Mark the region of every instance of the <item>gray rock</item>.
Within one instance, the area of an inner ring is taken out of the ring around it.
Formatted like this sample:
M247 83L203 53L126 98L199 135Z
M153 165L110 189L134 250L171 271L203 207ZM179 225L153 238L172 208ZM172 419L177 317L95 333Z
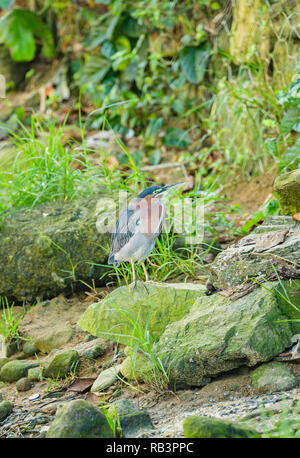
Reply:
M227 290L238 286L246 283L254 288L255 284L251 279L252 278L262 281L266 279L277 279L274 268L282 278L300 278L300 270L299 265L295 264L295 260L300 259L300 224L290 217L277 217L268 218L248 236L244 237L234 244L229 247L218 255L210 266L210 281L216 289Z
M136 412L140 411L139 410L135 403L127 399L119 399L112 402L108 412L113 413L115 410L120 418L121 417L135 412Z
M101 391L115 383L118 379L118 373L119 375L121 365L117 365L119 366L114 366L109 368L102 371L94 382L91 388L91 392L97 392Z
M22 392L30 390L32 388L32 384L30 380L26 377L23 377L17 381L16 384L16 388L18 392Z
M1 401L0 404L0 421L3 421L12 411L12 406L11 402L7 401Z
M47 378L51 378L56 379L57 377L62 378L66 376L70 371L76 372L77 365L79 361L79 355L77 351L73 350L67 350L56 355L45 369L43 372L43 376Z
M286 391L295 388L299 383L298 379L293 372L285 363L275 362L270 362L262 365L251 372L250 377L253 387L260 393L279 391Z
M149 413L146 411L137 411L124 416L120 416L120 424L122 431L122 435L127 438L132 438L141 436L144 432L148 432L150 430L154 429Z
M271 360L289 346L294 332L292 324L288 322L278 322L282 320L289 319L294 310L291 306L287 307L286 302L277 293L280 288L279 282L268 283L269 291L261 287L234 302L217 294L210 296L198 298L189 313L183 319L169 325L159 340L158 344L153 348L153 352L159 354L165 369L170 375L171 382L178 388L182 386L202 386L208 383L212 377L244 365L251 367L259 363ZM289 286L289 282L285 282L285 288ZM299 282L296 289L300 286Z
M75 400L66 403L57 410L56 416L46 434L46 438L113 438L113 433L103 413L92 404L83 400Z
M82 358L95 359L101 356L105 353L105 351L102 346L96 345L97 346L88 349L84 352L83 352L81 356Z
M39 351L34 343L30 341L27 341L23 344L22 349L26 356L32 356L37 353Z
M0 375L1 380L5 382L13 382L18 380L23 377L26 377L28 370L39 365L39 363L34 361L24 360L23 361L19 360L12 360L7 363L1 368Z

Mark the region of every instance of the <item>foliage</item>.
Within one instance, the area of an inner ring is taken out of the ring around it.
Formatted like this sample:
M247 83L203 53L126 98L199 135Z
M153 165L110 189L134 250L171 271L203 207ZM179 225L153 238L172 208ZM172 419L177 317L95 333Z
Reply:
M0 333L6 341L10 341L15 339L17 340L22 339L19 332L19 324L26 313L25 309L21 315L16 315L14 311L14 302L10 306L6 297L2 298L1 296L0 300L0 304L2 308L2 313L0 321Z
M45 25L40 17L35 13L31 11L23 9L14 9L0 18L0 43L4 43L10 50L12 58L16 61L31 61L34 59L36 52L36 45L35 38L39 39L42 45L41 52L44 57L52 57L54 53L54 47L53 38L49 28Z

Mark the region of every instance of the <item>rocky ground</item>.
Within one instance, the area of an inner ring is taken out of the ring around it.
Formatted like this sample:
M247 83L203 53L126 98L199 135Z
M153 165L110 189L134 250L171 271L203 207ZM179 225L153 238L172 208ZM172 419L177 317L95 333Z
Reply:
M87 286L91 271L81 270L86 290L79 293L70 288L70 277L61 282L54 274L47 284L49 291L62 293L49 300L38 299L36 306L14 306L12 321L11 309L3 309L1 319L2 333L0 343L0 437L113 437L120 434L127 437L300 437L300 328L299 321L300 299L300 233L297 215L269 217L252 232L221 251L207 270L209 282L205 285L199 281L188 283L154 283L140 284L134 289L130 285L117 288ZM45 234L36 233L31 237L25 237L25 252L13 261L24 282L35 265L19 260L37 244L41 263L54 256L44 225ZM74 225L61 219L59 232L63 240L67 237L75 254L87 232L95 238L95 219L92 212L90 230L81 232L80 215L75 212ZM43 291L43 276L48 274L43 268L26 287L17 289L18 297L29 297ZM293 211L299 211L295 197L299 174L292 173L293 199L281 203ZM3 323L12 325L19 316L17 339L5 337ZM59 270L59 258L46 268ZM11 242L4 227L1 235L9 246ZM286 195L286 181L281 179L277 189L282 186ZM21 230L23 235L30 232L25 223ZM11 219L22 220L22 215L14 214ZM8 280L13 284L13 278L7 269ZM72 244L73 235L77 242Z

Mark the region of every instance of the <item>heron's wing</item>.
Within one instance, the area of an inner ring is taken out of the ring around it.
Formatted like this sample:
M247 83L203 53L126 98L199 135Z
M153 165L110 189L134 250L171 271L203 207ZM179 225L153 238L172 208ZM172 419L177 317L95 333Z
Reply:
M122 212L117 220L111 235L111 239L110 252L109 256L108 263L115 263L114 256L122 247L128 243L135 233L136 229L136 223L139 219L139 209L134 208L133 206L130 206Z

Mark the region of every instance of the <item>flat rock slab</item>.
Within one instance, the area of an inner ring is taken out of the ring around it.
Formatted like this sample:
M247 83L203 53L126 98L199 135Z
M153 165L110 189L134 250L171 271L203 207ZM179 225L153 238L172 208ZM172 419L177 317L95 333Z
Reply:
M197 297L205 295L205 286L196 284L180 283L169 284L146 282L147 291L143 285L139 284L134 290L131 285L118 288L108 295L102 301L90 305L86 311L81 317L78 323L79 327L90 334L127 345L134 345L137 341L139 332L144 333L146 328L152 335L154 340L158 338L164 331L167 325L182 318L187 313Z
M210 281L216 289L226 290L235 287L239 287L243 284L248 283L254 286L255 284L251 279L264 281L265 278L270 279L276 279L275 269L281 278L300 278L300 223L296 221L291 217L272 217L266 219L265 223L258 227L249 235L243 238L219 254L210 266Z
M293 306L288 308L286 303L278 293L280 286L279 282L268 283L268 290L262 287L257 288L249 294L233 302L217 294L207 297L199 297L187 315L182 319L167 326L154 348L155 352L159 355L166 371L170 376L170 380L177 388L189 386L205 386L213 377L244 365L249 366L254 366L259 363L271 360L291 344L291 339L295 331L291 322L280 321L289 319L294 311ZM295 287L300 286L300 282L294 282ZM289 287L289 282L285 282L285 288Z

